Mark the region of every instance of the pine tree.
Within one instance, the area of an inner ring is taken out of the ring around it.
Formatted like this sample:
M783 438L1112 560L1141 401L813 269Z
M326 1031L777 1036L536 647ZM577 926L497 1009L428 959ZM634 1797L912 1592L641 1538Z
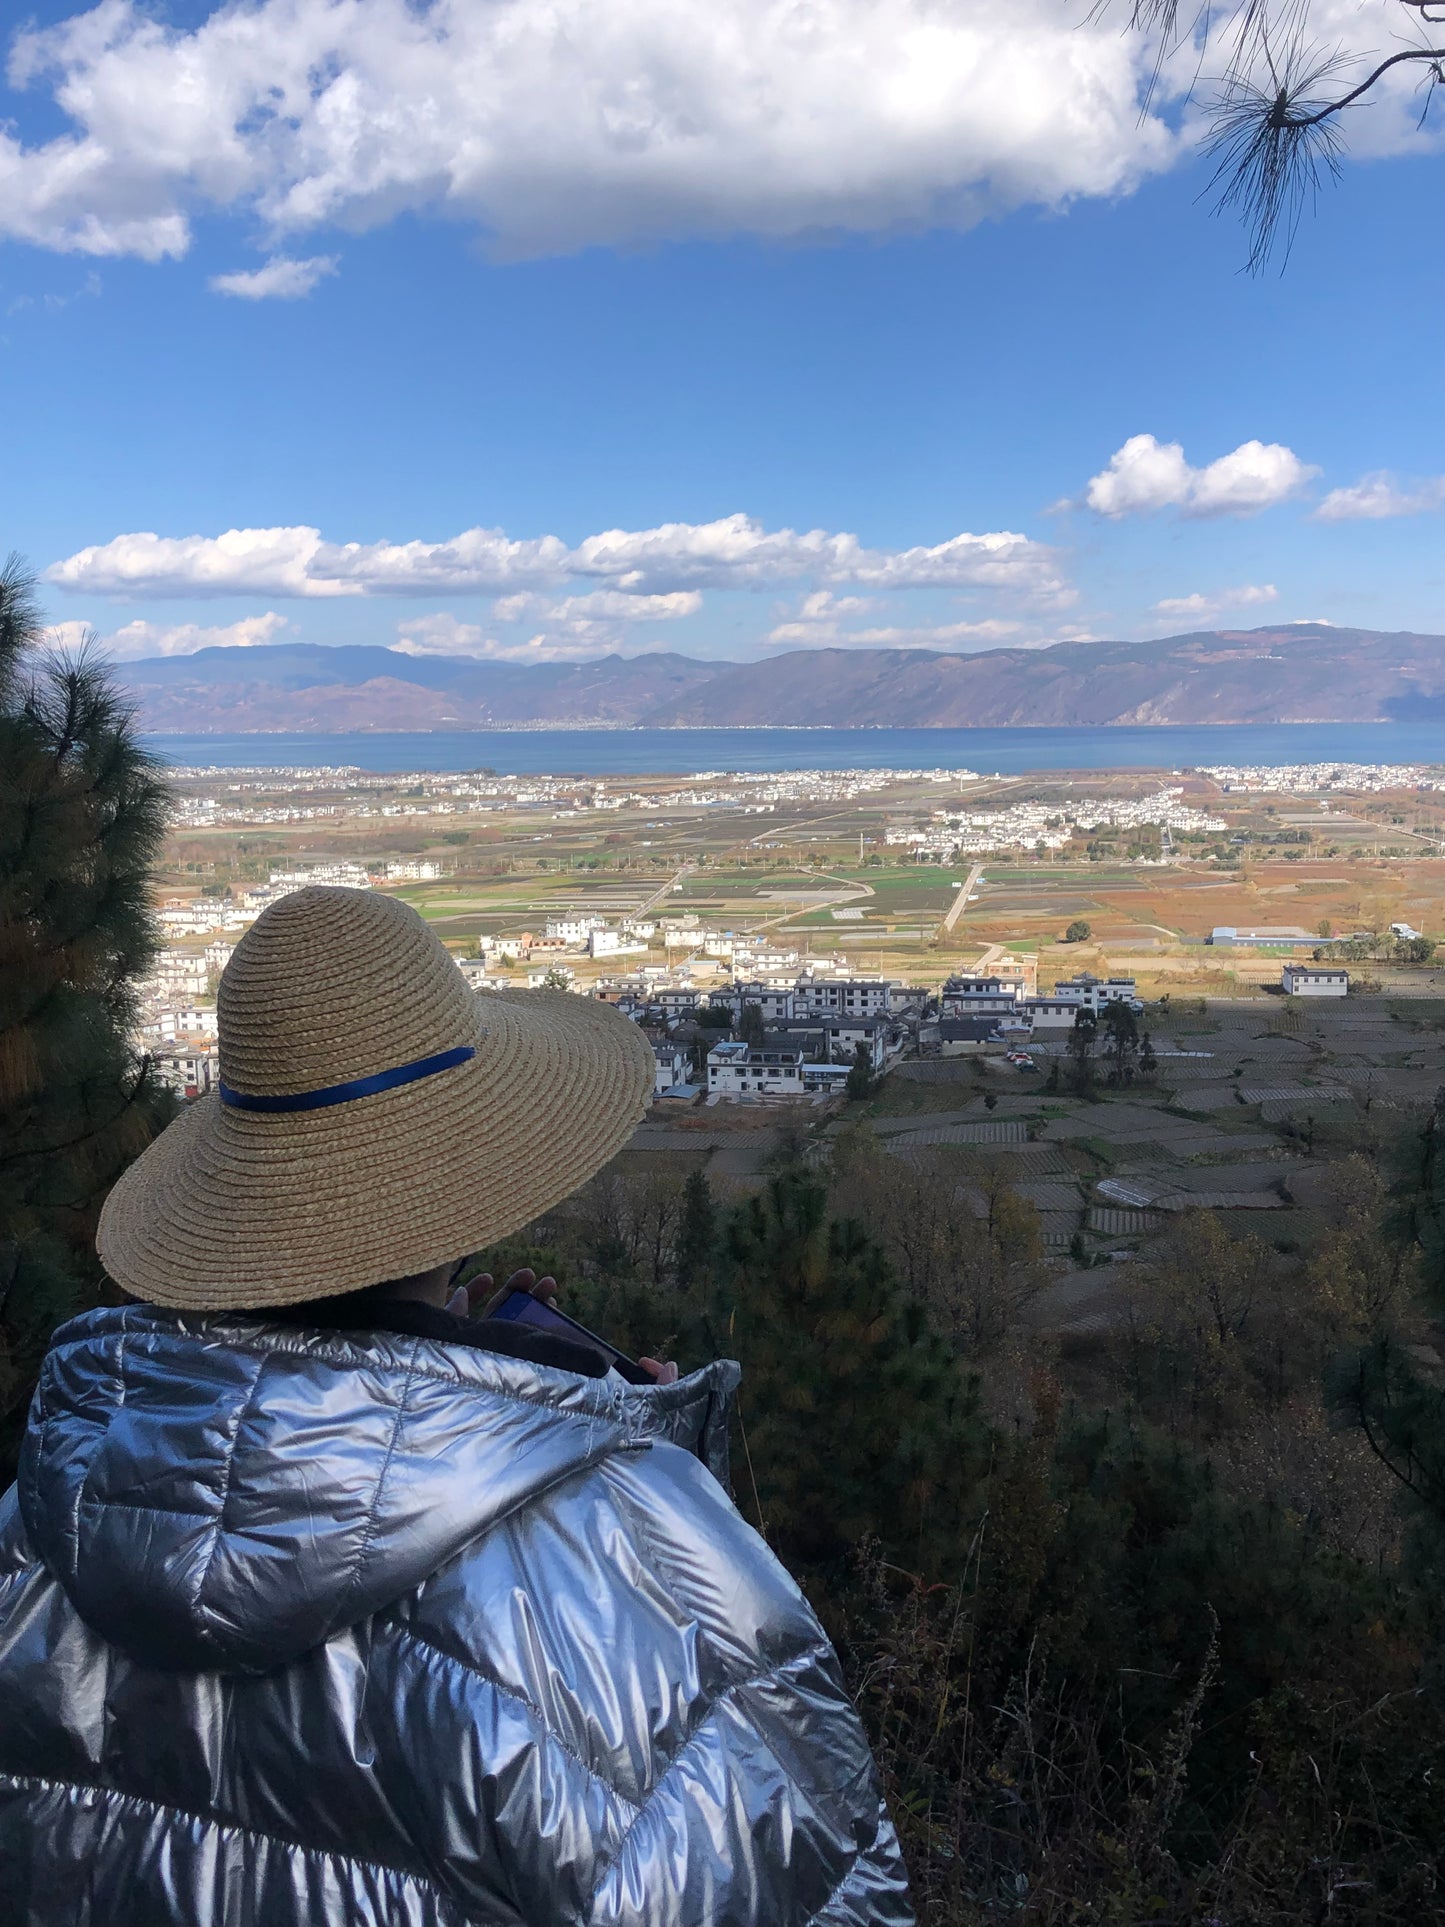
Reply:
M1103 1022L1105 1056L1109 1067L1108 1076L1111 1085L1124 1087L1131 1083L1134 1075L1134 1060L1139 1047L1139 1025L1135 1014L1125 1003L1114 1001L1106 1006Z
M1085 1005L1078 1009L1066 1046L1071 1063L1071 1080L1077 1093L1083 1095L1092 1089L1095 1079L1093 1056L1098 1027L1096 1014Z
M676 1282L684 1288L706 1283L712 1274L717 1234L716 1213L710 1185L704 1171L699 1167L689 1172L684 1184L674 1255Z
M0 571L0 1483L5 1482L36 1367L56 1322L98 1299L105 1283L93 1247L99 1207L109 1186L171 1116L172 1101L128 1040L134 1014L131 985L155 953L147 883L164 829L168 796L101 664L87 654L35 664L33 653L44 637L30 577L14 557Z
M847 1097L853 1101L865 1101L873 1091L874 1081L871 1057L866 1045L861 1042L855 1047L853 1060L846 1081Z
M764 1021L761 1006L752 1000L742 1004L736 1035L743 1042L754 1048L763 1048L765 1043Z
M826 1217L826 1187L814 1173L797 1169L774 1177L760 1194L740 1205L728 1225L725 1246L732 1273L719 1297L718 1338L744 1365L740 1403L746 1451L738 1456L739 1497L750 1517L756 1503L766 1535L786 1560L805 1567L838 1566L859 1543L870 1538L911 1569L952 1576L964 1557L971 1495L988 1456L987 1430L978 1415L973 1386L953 1352L930 1330L924 1309L902 1295L880 1247L855 1223Z

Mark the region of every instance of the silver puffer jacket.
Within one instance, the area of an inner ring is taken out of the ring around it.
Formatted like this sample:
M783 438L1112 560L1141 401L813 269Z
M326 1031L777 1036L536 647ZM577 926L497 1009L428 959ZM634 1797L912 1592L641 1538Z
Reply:
M16 1487L0 1501L0 1921L7 1927L529 1927L793 1927L904 1927L911 1918L903 1871L866 1742L827 1642L799 1592L717 1483L736 1366L718 1363L671 1387L634 1388L449 1343L380 1334L357 1338L129 1309L93 1313L63 1328L43 1369Z

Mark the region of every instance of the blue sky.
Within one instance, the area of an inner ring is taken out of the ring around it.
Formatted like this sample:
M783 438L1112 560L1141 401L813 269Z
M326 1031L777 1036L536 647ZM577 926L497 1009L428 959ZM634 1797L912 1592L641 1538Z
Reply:
M144 17L111 0L91 15L42 6L39 39L13 39L0 183L0 398L10 451L0 541L48 572L46 606L57 624L90 624L126 656L245 641L368 642L529 660L664 648L717 657L869 639L962 649L1297 619L1445 632L1445 411L1435 373L1445 276L1437 247L1440 164L1394 100L1355 139L1365 150L1303 225L1286 274L1243 275L1244 236L1199 200L1206 178L1166 99L1164 119L1138 116L1138 53L1055 0L817 0L807 45L772 50L768 112L749 122L758 81L697 0L618 0L597 48L467 41L482 16L536 36L542 0L446 0L421 17L379 0L261 0L242 17L195 3ZM432 44L445 27L472 81L448 96ZM872 73L924 30L944 34L901 74ZM296 82L269 64L284 28L287 47L313 34Z

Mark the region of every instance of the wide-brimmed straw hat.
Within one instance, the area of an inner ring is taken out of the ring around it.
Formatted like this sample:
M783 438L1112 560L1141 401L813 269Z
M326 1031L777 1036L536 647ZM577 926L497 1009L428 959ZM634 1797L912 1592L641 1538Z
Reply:
M366 891L311 887L273 903L242 938L221 980L218 1002L220 1088L190 1104L115 1185L101 1215L97 1245L107 1272L128 1294L180 1309L223 1309L296 1303L422 1272L505 1237L576 1189L623 1146L642 1112L653 1083L653 1055L634 1025L603 1003L558 991L473 992L422 917L400 901Z

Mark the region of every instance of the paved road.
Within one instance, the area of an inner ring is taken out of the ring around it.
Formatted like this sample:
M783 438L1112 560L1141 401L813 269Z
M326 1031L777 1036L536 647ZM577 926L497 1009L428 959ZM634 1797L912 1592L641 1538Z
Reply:
M672 877L631 913L634 918L639 918L657 907L672 893L673 889L699 866L694 862L688 862Z
M857 880L846 879L827 873L819 873L819 882L838 886L835 892L820 890L808 893L808 901L794 903L753 926L754 930L774 929L801 916L835 905L857 902L877 896L873 885Z
M946 937L951 934L970 896L982 874L984 867L982 863L974 864L943 921L940 930L940 937Z

